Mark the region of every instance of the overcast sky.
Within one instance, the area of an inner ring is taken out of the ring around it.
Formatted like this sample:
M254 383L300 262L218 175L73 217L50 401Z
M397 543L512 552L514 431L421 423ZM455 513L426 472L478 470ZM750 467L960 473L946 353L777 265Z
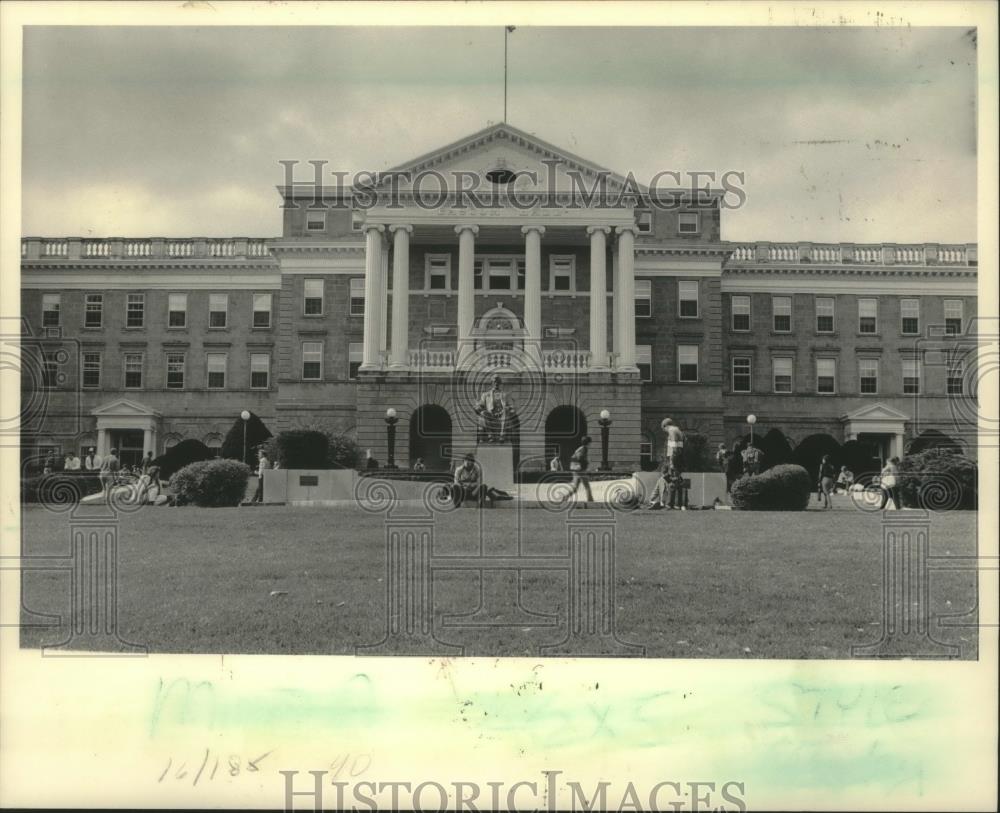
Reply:
M344 171L388 168L503 119L503 28L28 28L24 42L23 234L28 235L161 236L278 235L281 221L275 185L282 182L280 159L324 159ZM509 40L509 123L619 173L633 172L640 181L662 170L745 170L748 199L744 209L724 213L723 238L871 242L976 241L975 42L964 29L567 29L518 27Z

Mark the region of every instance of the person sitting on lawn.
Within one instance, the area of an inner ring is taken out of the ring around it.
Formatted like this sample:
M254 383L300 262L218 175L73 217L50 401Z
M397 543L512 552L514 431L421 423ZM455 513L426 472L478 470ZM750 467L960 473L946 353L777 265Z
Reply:
M854 474L848 469L846 465L842 465L836 481L834 492L837 489L842 489L845 494L849 492L854 482Z
M670 471L670 465L669 460L664 459L659 466L660 477L658 479L649 503L647 508L653 510L663 510L666 506L665 501L669 485L668 478Z
M465 456L463 463L456 468L452 488L452 498L457 508L467 499L474 499L481 508L485 503L486 489L482 482L481 471L480 467L476 461L474 455L470 453Z

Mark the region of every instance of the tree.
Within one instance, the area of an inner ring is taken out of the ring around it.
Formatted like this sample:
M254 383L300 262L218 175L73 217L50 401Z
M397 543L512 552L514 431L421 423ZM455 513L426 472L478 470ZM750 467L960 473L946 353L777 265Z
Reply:
M257 415L250 411L250 418L245 422L238 416L224 438L221 450L221 457L226 458L240 460L253 468L256 460L256 449L273 435ZM244 453L244 423L246 423L245 456Z

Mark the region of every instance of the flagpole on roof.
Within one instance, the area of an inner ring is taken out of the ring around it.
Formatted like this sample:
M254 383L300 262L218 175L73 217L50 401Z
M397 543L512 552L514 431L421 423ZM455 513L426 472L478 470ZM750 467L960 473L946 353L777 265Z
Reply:
M515 26L505 26L504 35L504 103L503 122L507 123L508 77L508 35L515 30Z

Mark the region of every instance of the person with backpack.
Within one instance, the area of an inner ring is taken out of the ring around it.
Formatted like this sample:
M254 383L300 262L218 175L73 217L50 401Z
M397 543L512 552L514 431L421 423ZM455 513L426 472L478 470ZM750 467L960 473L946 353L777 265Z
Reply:
M751 444L748 444L742 453L744 473L751 476L759 474L761 469L763 455L759 449Z
M589 477L587 473L589 465L589 446L592 441L591 436L584 436L579 447L574 452L570 460L570 470L572 474L570 497L575 498L580 485L584 486L586 498L584 505L585 508L589 502L593 501L593 497Z

